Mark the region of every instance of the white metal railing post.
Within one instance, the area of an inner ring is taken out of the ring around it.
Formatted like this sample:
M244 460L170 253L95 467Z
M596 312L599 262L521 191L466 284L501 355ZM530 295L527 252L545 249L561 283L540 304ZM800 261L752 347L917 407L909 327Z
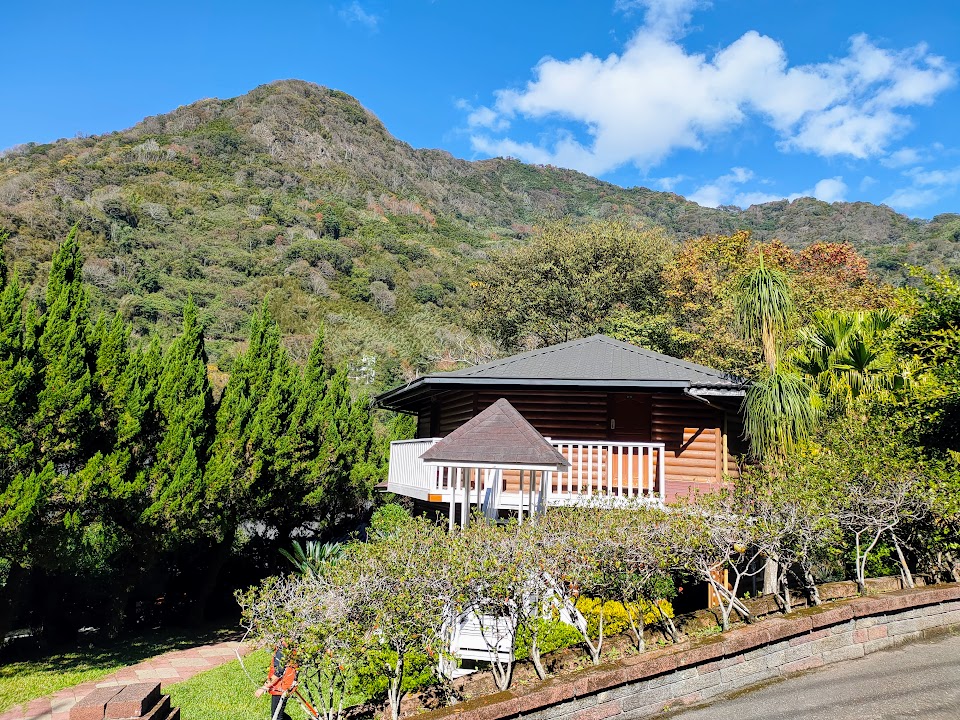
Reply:
M661 502L666 502L666 497L665 462L665 447L662 443L658 449L658 464L659 468L658 473L658 491Z
M548 500L550 504L574 503L597 492L624 499L635 498L654 503L661 502L664 494L665 448L663 443L558 440L550 442L567 460L570 466L565 470L557 472L557 495L553 496L552 481ZM522 495L522 482L519 503L529 500Z

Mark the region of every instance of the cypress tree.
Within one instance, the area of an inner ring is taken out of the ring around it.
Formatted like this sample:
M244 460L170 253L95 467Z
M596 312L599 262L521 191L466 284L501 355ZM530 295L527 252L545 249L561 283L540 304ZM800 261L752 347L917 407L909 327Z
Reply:
M62 470L70 471L80 466L98 426L97 410L93 401L93 359L89 339L90 332L87 295L82 283L82 260L77 239L77 231L75 227L54 254L46 295L46 311L41 321L42 330L37 342L40 378L42 382L37 398L37 407L33 420L40 457L53 461Z
M288 505L283 524L291 528L321 517L321 506L326 494L325 482L336 461L336 448L339 444L331 403L327 399L327 387L333 372L325 359L324 333L322 326L315 337L305 367L294 379L294 404L287 431L279 440L277 456L277 475L285 480L286 492L297 501Z
M230 538L240 520L254 518L273 523L283 514L276 510L289 478L282 472L291 466L286 459L287 435L295 403L296 373L280 340L280 328L263 307L252 317L248 349L235 360L217 415L216 436L205 476L211 501L216 504L221 520L221 532Z
M203 331L192 299L188 299L184 309L182 333L165 353L154 402L159 440L149 479L152 502L146 516L154 523L168 531L167 540L175 542L179 539L200 535L204 499L203 466L208 448L213 412L213 394L207 375L207 357L205 352Z
M3 269L0 287L0 492L6 481L24 469L24 465L32 454L32 447L25 432L26 419L33 413L29 392L34 374L33 359L27 351L22 305L25 291L21 288L15 273L8 277L0 254L0 263Z

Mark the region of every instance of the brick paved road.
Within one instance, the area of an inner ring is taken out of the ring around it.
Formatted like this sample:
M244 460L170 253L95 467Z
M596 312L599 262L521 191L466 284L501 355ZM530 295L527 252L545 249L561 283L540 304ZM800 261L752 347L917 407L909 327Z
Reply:
M960 720L960 634L952 634L937 639L920 641L897 648L876 652L865 657L812 671L726 699L715 701L704 707L678 712L669 716L678 720L820 720L889 720L895 718L922 718L926 720Z

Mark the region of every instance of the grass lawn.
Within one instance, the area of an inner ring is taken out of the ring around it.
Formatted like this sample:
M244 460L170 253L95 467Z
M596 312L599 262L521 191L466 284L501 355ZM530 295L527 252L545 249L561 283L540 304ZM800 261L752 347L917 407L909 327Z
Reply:
M219 627L215 629L155 632L97 647L91 646L62 652L39 659L15 659L0 666L0 712L28 701L80 683L99 679L123 667L137 663L165 652L228 639L236 634L235 628L226 629Z
M182 717L188 720L268 720L270 713L270 699L267 694L258 699L254 697L254 691L265 678L271 655L266 651L257 651L244 658L243 663L253 680L244 672L239 661L235 660L213 669L199 674L188 680L172 685L163 685L163 692L170 695L172 705L180 708ZM309 716L295 700L290 700L286 709L293 720L309 720ZM365 701L365 696L355 695L347 698L347 706Z
M244 672L239 661L235 660L219 667L199 674L188 680L176 684L163 687L163 691L171 696L171 705L181 708L181 717L193 720L265 720L270 716L270 699L267 694L258 699L253 696L257 686ZM258 651L244 658L244 665L254 680L263 682L270 660L269 652ZM293 720L304 720L309 716L294 702L289 702L286 710Z

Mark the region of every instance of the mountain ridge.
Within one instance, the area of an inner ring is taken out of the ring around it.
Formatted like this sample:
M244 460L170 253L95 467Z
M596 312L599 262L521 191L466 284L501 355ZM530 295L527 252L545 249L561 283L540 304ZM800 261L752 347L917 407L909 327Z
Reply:
M794 248L818 241L849 242L869 258L875 270L900 282L905 263L939 267L960 266L960 215L946 214L928 221L907 218L889 208L861 202L828 204L808 198L755 205L745 209L702 207L678 195L640 187L624 188L568 169L524 164L509 157L467 161L440 149L417 149L394 137L374 114L347 93L298 80L281 80L229 99L208 98L145 119L128 129L100 135L13 148L0 157L0 228L10 234L4 249L25 282L41 282L55 243L76 223L80 228L87 258L85 273L97 290L94 301L105 309L117 308L138 328L170 324L186 294L195 296L208 313L215 355L239 339L250 308L265 299L276 306L288 333L305 333L319 321L345 326L368 323L374 330L351 327L338 353L358 358L369 345L397 358L414 357L427 364L432 349L417 346L417 316L436 329L456 326L458 313L468 302L469 269L491 249L522 240L536 223L563 217L633 217L665 228L674 239L748 229L760 240L778 238ZM390 340L375 340L377 330Z

